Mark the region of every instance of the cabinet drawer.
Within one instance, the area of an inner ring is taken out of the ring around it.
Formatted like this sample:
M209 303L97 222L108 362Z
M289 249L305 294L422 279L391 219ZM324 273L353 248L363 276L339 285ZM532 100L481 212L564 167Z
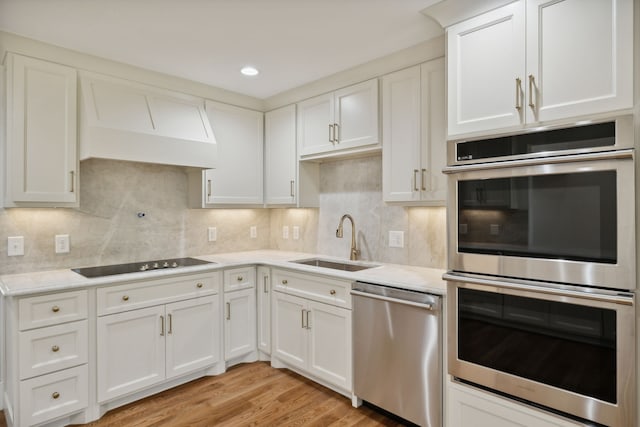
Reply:
M350 282L338 280L322 276L318 276L279 270L274 270L272 274L275 290L334 305L347 308L351 308L350 286Z
M87 290L77 291L60 293L31 297L21 298L19 301L19 329L23 331L30 329L79 320L87 318Z
M20 425L35 425L59 417L71 414L88 407L88 372L87 364L20 382Z
M19 333L19 352L21 356L19 361L20 373L20 380L87 363L88 340L87 335L87 320L75 322L27 331Z
M247 267L225 270L224 273L224 290L225 292L238 290L253 287L255 283L255 267L251 266L252 267Z
M212 273L138 282L99 288L97 290L97 310L99 316L166 303L189 298L213 294L219 292L220 273Z

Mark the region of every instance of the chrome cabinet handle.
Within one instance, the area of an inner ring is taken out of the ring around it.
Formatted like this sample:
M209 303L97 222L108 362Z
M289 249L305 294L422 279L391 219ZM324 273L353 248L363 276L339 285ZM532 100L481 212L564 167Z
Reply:
M53 392L55 393L52 393L52 398L54 399L58 399L60 396L61 395L57 392Z
M268 286L267 282L269 277L268 275L264 275L263 278L263 293L268 293Z
M533 75L532 74L528 76L529 80L529 107L533 109L535 112L536 107L533 101L533 91L535 87L535 79Z
M212 180L208 179L210 180L207 180L207 198L210 198L212 194Z
M336 123L334 123L334 135L333 133L334 142L338 143L339 145L340 141L340 128L338 124Z
M413 187L414 191L419 191L418 185L417 182L417 175L419 172L419 170L418 169L414 169L413 172Z
M301 326L302 328L306 328L305 323L305 311L303 308L301 311Z
M56 313L60 311L60 308L56 305L52 307L52 312Z
M70 192L73 193L74 193L75 189L75 171L70 171L70 182L71 180L70 187Z
M160 317L161 329L160 336L165 336L165 329L164 316L161 315Z
M333 126L332 124L329 124L329 142L333 143L335 142L333 138L334 133Z
M226 319L229 320L231 319L231 309L230 302L227 302L226 305L227 310L227 314Z
M197 283L197 288L202 288L203 287L203 283Z
M123 301L127 301L129 300L129 296L128 295L124 295L123 297L122 295L122 299Z
M52 345L51 351L54 352L58 352L60 349L58 345L54 345L53 347Z
M425 169L421 169L421 187L422 191L426 191L427 190L425 182L425 177L427 170Z
M290 183L290 196L293 197L295 196L294 191L294 182L295 184L294 180L291 180Z
M518 76L515 80L516 84L516 89L515 87L516 94L515 109L519 111L520 111L522 107L521 92L521 80Z
M168 329L168 334L172 334L172 314L168 314L168 320L169 324Z
M310 310L306 310L306 329L310 330L311 328L309 320L309 315L311 311Z

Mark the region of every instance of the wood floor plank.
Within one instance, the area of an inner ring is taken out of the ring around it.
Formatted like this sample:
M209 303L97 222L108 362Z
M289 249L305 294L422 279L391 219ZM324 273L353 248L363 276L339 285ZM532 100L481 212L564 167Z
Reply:
M349 427L402 426L403 424L369 407L353 408L349 399L286 369L274 369L264 361L232 367L222 375L202 378L108 412L102 418L82 427L244 427L248 426L263 427L294 427L301 426L324 427ZM3 413L1 412L0 427L6 427Z

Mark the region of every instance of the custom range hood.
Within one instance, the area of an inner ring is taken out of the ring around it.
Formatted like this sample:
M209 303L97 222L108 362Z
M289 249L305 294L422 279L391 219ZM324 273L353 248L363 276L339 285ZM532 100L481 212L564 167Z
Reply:
M81 107L80 120L80 159L99 158L184 166L208 169L216 168L217 152L216 142L204 107L204 99L125 80L88 72L80 72Z

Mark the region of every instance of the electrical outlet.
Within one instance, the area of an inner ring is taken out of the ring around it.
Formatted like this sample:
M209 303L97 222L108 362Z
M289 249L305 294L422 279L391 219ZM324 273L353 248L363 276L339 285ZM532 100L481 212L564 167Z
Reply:
M300 236L300 231L299 226L293 226L293 240L298 240Z
M289 227L285 225L282 229L282 238L284 239L288 239L289 237Z
M68 233L63 235L55 235L55 253L69 253L70 251L70 242Z
M24 255L24 236L14 236L12 237L8 237L7 241L8 245L7 250L7 256L20 256Z
M250 229L250 238L257 238L257 226L251 226Z
M215 227L208 227L208 241L211 242L215 242L217 239L217 228Z
M490 234L493 235L499 235L500 233L500 224L490 224Z
M404 232L402 231L389 231L389 247L399 248L403 248L404 246Z

